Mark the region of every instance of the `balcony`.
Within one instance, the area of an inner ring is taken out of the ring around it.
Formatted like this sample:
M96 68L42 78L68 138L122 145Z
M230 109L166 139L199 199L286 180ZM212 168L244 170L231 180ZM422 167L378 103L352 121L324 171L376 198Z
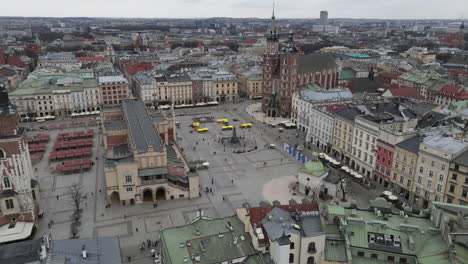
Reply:
M161 179L157 179L147 180L141 180L141 185L148 185L163 184L168 182L169 181L165 178Z

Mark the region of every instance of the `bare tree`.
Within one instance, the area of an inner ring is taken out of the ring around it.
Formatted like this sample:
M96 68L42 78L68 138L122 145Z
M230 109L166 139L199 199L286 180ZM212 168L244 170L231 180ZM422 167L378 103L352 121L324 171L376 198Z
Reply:
M317 185L310 185L306 187L309 191L309 193L307 197L311 199L313 202L318 200L320 193L320 192L322 189L321 185L315 184Z
M82 203L86 198L82 189L82 186L77 184L73 184L67 188L66 195L69 199L69 203L73 205L75 207L76 211L79 211Z
M342 201L347 201L346 199L346 195L352 193L350 184L351 180L351 178L341 173L337 173L338 178L339 176L339 181L337 185L337 190L341 192L342 195L341 200Z

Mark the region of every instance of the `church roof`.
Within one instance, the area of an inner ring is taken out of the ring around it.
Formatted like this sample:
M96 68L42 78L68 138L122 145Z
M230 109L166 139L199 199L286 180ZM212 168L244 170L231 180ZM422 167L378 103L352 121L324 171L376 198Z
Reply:
M334 69L338 67L338 66L335 61L335 59L331 54L315 53L313 54L305 55L299 57L299 74L313 72L318 72L323 70Z

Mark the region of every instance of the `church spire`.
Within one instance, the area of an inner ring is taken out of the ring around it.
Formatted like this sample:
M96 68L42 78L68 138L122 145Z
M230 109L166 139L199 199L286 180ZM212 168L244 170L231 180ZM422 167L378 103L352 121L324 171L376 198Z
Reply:
M275 4L273 0L273 6L272 17L271 18L274 22L275 18L275 11L274 13L275 9Z

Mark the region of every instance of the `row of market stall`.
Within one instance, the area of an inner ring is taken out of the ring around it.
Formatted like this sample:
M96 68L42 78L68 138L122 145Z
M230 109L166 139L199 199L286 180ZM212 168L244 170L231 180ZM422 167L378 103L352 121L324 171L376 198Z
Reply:
M59 133L57 137L57 141L66 141L76 139L88 138L92 138L94 135L94 130L92 129L85 131L76 131L72 133Z
M47 125L44 123L37 128L41 129L46 130L67 129L70 128L83 127L88 126L88 127L92 126L96 126L100 123L99 122L98 120L92 120L85 122L86 121L80 122L65 123L51 124ZM36 129L36 128L32 128L33 131L38 129Z
M27 138L27 140L28 144L37 143L47 143L50 139L50 135L46 134L39 134L33 137Z
M74 173L78 172L82 170L89 170L93 164L90 158L85 158L87 159L79 159L70 161L66 161L56 165L55 167L53 166L50 167L50 170L55 172L64 173Z
M59 150L63 150L76 149L87 147L92 147L93 143L93 139L91 138L84 138L82 139L78 139L63 141L56 141L54 144L53 149L57 151Z
M91 146L86 148L82 148L65 150L57 151L52 151L49 156L49 161L60 160L78 157L88 157L92 155L92 150Z
M40 143L36 144L30 144L28 145L30 154L36 153L39 152L45 152L46 150L46 144L48 143Z

